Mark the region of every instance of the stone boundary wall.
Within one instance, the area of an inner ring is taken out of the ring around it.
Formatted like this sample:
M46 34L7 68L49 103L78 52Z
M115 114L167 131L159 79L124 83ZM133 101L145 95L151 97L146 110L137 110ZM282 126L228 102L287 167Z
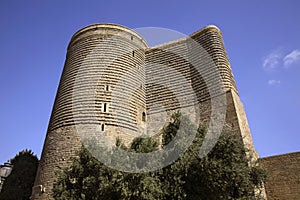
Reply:
M268 179L265 185L266 195L267 193L268 200L300 200L300 152L290 153L281 155L277 155L268 157L260 158L259 161L260 165L266 170L268 175Z

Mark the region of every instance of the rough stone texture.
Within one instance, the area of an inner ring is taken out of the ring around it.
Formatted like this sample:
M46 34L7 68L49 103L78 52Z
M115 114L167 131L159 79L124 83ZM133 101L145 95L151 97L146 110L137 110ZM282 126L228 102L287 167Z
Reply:
M82 29L75 33L69 44L64 68L55 101L33 190L32 199L52 199L52 188L56 178L55 172L69 165L70 159L81 146L80 139L87 137L101 135L106 136L108 142L114 143L116 137L122 138L127 144L135 137L146 132L147 123L150 127L149 134L158 132L168 121L174 111L184 109L189 116L194 109L199 109L200 117L200 122L209 125L212 121L221 125L223 130L231 129L241 134L241 138L247 147L255 152L243 106L239 99L234 79L224 46L220 30L214 26L208 26L184 38L172 42L149 48L143 38L135 32L123 26L111 24L95 24ZM213 112L213 109L221 110L223 107L226 111L225 122L218 121L222 113Z
M52 191L51 191L53 183L56 178L55 172L61 170L65 166L70 165L70 157L74 155L81 145L77 133L76 135L76 130L74 126L66 126L64 127L58 128L54 130L47 133L47 138L45 141L43 150L40 162L39 161L38 171L32 193L32 199L52 199L51 197Z
M259 162L263 168L267 171L268 175L268 179L265 185L266 195L267 193L268 200L300 200L300 152L291 153L267 157L259 159Z
M243 106L243 105L238 96L234 91L231 91L231 98L229 98L229 101L232 100L234 101L232 102L235 113L234 115L228 115L231 116L236 116L237 118L238 132L241 133L245 147L249 150L250 155L254 162L255 161L256 161L258 157L258 155L254 148L250 131L248 123L245 112ZM235 121L234 119L230 120L230 121L234 122Z

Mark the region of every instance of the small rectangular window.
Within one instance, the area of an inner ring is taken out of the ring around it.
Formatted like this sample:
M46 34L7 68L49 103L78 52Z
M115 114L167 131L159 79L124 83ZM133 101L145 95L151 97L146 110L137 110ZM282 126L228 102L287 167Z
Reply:
M104 103L103 106L103 112L107 112L107 103Z
M101 131L104 131L105 129L105 125L103 123L101 126Z
M133 58L135 55L135 51L133 51L132 54Z
M146 120L146 115L144 111L142 114L142 121L145 122Z

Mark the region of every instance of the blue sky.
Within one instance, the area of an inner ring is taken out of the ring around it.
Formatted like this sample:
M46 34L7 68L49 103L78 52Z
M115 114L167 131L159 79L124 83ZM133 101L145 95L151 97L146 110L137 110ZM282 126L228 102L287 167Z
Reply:
M99 23L117 23L131 28L148 27L159 27L172 29L188 35L209 24L217 25L221 29L241 99L244 104L254 142L255 147L261 157L291 152L299 151L300 131L300 118L298 114L300 110L300 15L300 2L296 0L276 1L260 1L256 0L246 1L203 1L193 0L179 1L175 0L127 1L81 1L77 0L69 1L54 0L50 1L25 1L3 0L0 4L0 89L1 93L0 104L0 164L11 158L22 149L32 149L39 157L41 152L55 96L65 59L67 45L72 35L79 29L90 24Z

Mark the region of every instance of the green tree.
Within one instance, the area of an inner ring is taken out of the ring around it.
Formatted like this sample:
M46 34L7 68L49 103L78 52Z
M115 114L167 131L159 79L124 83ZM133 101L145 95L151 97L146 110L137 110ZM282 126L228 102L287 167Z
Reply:
M242 141L238 134L228 133L222 133L218 141L210 153L205 157L200 159L197 154L199 151L199 146L196 142L192 145L186 155L191 162L186 163L184 160L183 164L188 164L188 170L187 175L185 178L185 190L188 195L188 199L195 199L199 200L204 199L260 199L263 197L255 195L255 191L260 188L265 180L266 176L263 170L255 164L250 164L250 160L246 155L246 151ZM205 132L205 129L201 130Z
M129 173L117 171L106 166L93 157L89 151L83 146L75 158L72 158L73 161L71 166L60 173L58 173L58 180L53 189L55 199L59 200L74 199L102 199L113 200L120 199L129 200L138 199L153 200L162 199L163 194L161 188L161 184L156 172L144 173ZM128 149L117 138L116 145L118 147L130 151L145 153L158 149L158 142L150 138L135 138Z
M249 151L244 146L240 134L231 132L223 132L220 136L215 146L208 154L208 155L202 158L199 157L200 148L208 130L203 126L199 126L196 136L192 144L182 156L174 163L170 166L166 167L164 175L169 182L177 183L176 187L174 184L170 186L178 190L172 194L180 194L180 190L185 196L180 195L182 199L200 200L205 199L262 199L263 197L255 194L261 187L266 178L266 174L264 170L255 163L250 164L251 159L245 154ZM166 144L174 138L176 134L174 132L178 133L179 125L186 132L194 131L193 125L189 123L189 119L179 113L175 113L173 116L174 120L163 130L163 142L167 141L163 144ZM177 182L172 177L176 177Z
M177 112L172 116L172 120L164 129L162 133L162 141L161 148L169 147L168 152L165 156L172 156L175 151L181 153L180 158L170 165L153 172L141 173L128 173L122 172L109 168L98 161L84 148L78 153L78 157L74 158L71 167L64 170L59 176L58 182L54 185L54 195L55 199L117 199L133 200L182 199L196 200L207 199L261 199L253 193L257 189L261 187L266 177L264 170L256 165L250 165L250 158L246 156L247 151L244 146L239 134L233 133L222 133L216 144L206 157L200 158L199 155L200 148L207 133L206 127L195 128L188 118ZM117 139L116 146L124 150L142 153L147 153L159 149L159 144L154 138L135 138L128 148L122 144L121 140ZM189 142L187 136L196 131L196 135L192 143L184 153L184 142ZM141 163L137 162L137 169L147 165L147 163ZM170 143L176 137L179 142ZM117 152L111 152L112 157Z
M12 159L11 158L11 163L13 166L12 172L11 173L5 181L2 190L0 194L0 200L26 200L30 197L35 178L36 173L38 166L38 160L37 156L33 154L34 153L30 150L24 150L20 152Z

